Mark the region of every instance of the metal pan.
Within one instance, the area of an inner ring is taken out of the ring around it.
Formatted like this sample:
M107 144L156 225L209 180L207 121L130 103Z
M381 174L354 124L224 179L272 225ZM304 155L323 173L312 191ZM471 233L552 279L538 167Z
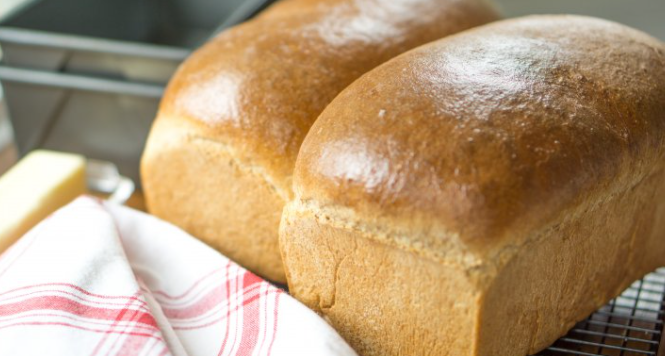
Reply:
M3 85L19 152L22 156L36 147L80 153L88 157L114 162L119 168L121 173L139 183L139 159L164 87L178 66L192 50L221 30L247 19L269 4L273 0L43 0L32 3L0 23L0 46L3 56L0 62L0 81Z

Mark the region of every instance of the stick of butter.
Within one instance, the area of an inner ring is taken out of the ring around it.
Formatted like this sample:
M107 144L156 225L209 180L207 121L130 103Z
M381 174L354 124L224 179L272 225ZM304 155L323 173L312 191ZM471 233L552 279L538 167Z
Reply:
M30 153L0 178L0 254L39 222L59 208L65 205L86 191L85 157L78 155L38 150Z

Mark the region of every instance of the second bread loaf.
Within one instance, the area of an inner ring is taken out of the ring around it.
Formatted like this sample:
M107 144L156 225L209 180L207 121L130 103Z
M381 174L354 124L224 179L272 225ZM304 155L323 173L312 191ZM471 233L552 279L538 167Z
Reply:
M485 0L282 0L253 20L222 33L191 56L177 72L169 85L147 143L142 160L142 181L149 211L154 214L183 228L251 270L275 281L285 281L278 245L278 225L283 206L291 197L291 176L300 144L318 115L340 91L364 73L398 54L425 43L497 19L497 14Z

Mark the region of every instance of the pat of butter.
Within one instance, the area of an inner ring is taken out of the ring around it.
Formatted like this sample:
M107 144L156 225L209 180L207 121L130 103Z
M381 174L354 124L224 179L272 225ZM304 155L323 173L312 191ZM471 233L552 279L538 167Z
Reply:
M38 223L59 208L65 205L86 191L85 158L78 155L39 150L32 152L20 161L0 178L0 254Z

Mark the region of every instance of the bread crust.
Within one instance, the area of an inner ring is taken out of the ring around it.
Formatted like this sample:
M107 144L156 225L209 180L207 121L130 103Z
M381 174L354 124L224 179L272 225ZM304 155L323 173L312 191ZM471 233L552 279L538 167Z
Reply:
M255 19L224 32L201 48L184 63L170 82L161 105L160 114L169 117L183 117L198 125L205 125L211 134L235 147L238 158L262 166L276 180L283 190L290 191L289 181L301 143L313 123L324 108L343 89L367 71L395 56L415 47L454 33L498 19L492 7L484 0L288 0L278 2Z
M651 270L665 264L665 92L665 45L642 33L608 21L576 16L532 16L479 27L410 51L372 70L342 92L323 112L303 143L294 174L294 199L285 207L280 228L280 244L291 294L324 316L363 355L425 354L455 356L523 356L537 352L565 333L568 329Z
M242 262L245 267L275 281L284 281L281 258L273 253L265 252L278 250L277 240L273 237L275 225L279 223L284 200L264 176L259 168L241 164L236 160L231 147L206 136L206 131L176 119L158 121L154 128L162 133L152 138L151 143L160 149L145 151L144 162L150 162L151 167L159 167L143 177L144 184L149 184L151 197L159 197L148 201L150 212L168 221L176 222L184 230L195 233L201 240L219 251L224 251L227 257ZM221 238L225 236L233 237L250 236L253 238ZM223 183L225 189L213 189Z
M351 222L347 214L336 214L329 206L325 209L295 200L286 205L280 227L280 241L290 294L323 316L362 355L524 356L534 354L551 344L581 320L619 294L635 280L665 263L665 175L661 170L633 187L599 201L588 201L551 224L530 232L525 246L507 248L509 257L500 262L455 258L469 253L463 245L451 248L450 257L442 261L428 258L414 251L392 243L381 234L398 236L403 233L383 225L382 233L361 215Z
M636 184L662 164L665 147L665 45L638 31L608 21L576 16L534 16L488 24L410 51L371 71L345 90L324 111L303 144L294 175L296 198L347 207L366 215L368 219L380 219L403 225L406 230L447 230L476 250L493 250L516 231L526 231L555 219L562 210ZM434 250L440 241L415 241Z
M257 210L280 215L284 203L276 204L274 199L286 201L292 197L291 179L296 157L303 139L320 112L342 89L370 69L407 50L436 39L497 19L498 15L492 6L484 0L283 0L272 6L255 19L224 32L197 51L181 66L169 84L148 141L142 163L142 179L148 207L151 212L180 226L261 275L283 282L284 276L281 266L256 264L251 261L266 259L261 255L271 255L270 260L279 259L277 244L278 219L270 219L271 223L232 218L225 210L229 205L218 200L240 199L236 203L245 207L254 203ZM189 157L195 164L171 165L172 161L183 161L177 155L190 156L191 148L163 150L161 137L170 137L187 146L187 140L174 138L169 125L160 125L164 121L175 121L197 131L200 137L225 147L243 173L236 178L248 182L263 178L263 185L270 186L279 197L269 197L266 204L262 203L264 196L254 194L254 189L247 189L245 198L235 194L238 184L221 181L211 173L221 170L226 163L211 156ZM236 243L242 245L249 243L266 248L243 257L226 248ZM194 170L188 177L166 178L175 175L168 170ZM179 201L174 201L166 191L189 191L191 195L179 194ZM204 211L213 211L220 217L212 221L203 221ZM195 194L212 194L217 200L203 199ZM198 216L199 222L194 222L192 216Z

